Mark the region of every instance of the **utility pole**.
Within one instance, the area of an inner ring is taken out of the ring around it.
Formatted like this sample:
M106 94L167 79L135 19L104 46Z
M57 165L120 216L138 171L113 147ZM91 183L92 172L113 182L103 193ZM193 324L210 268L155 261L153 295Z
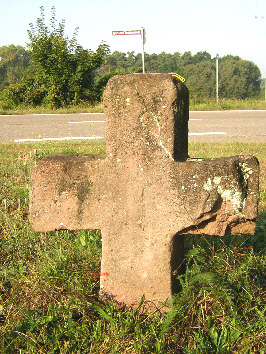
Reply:
M219 103L219 69L218 71L219 63L219 54L216 54L216 101L218 105Z
M256 14L255 19L259 21L260 20L264 21L264 16L257 15ZM264 84L265 98L265 102L266 100L266 78L264 78Z

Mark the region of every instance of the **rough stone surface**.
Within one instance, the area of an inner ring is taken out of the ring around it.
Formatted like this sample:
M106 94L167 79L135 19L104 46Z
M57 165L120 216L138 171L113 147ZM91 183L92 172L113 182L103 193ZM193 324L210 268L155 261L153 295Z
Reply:
M109 296L121 303L131 306L139 302L144 293L146 300L156 304L168 300L176 289L176 272L183 259L183 234L199 234L222 235L226 233L239 234L253 234L257 212L258 184L258 162L253 156L240 156L216 159L188 159L188 91L183 84L168 74L135 74L112 77L109 81L104 94L104 102L106 122L107 157L103 160L95 156L54 155L41 160L32 174L30 202L30 222L36 231L44 231L64 229L100 229L102 234L102 251L101 274L101 295Z

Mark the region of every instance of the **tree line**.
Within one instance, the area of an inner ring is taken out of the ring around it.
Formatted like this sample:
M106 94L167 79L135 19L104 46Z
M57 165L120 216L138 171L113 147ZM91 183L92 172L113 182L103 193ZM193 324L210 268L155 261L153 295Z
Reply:
M163 52L159 54L149 54L145 53L145 68L146 72L153 73L157 72L164 73L176 72L184 78L192 96L198 98L215 98L216 94L216 58L212 58L208 52L204 51L199 52L194 55L189 51L182 53L176 52L172 54ZM237 56L227 55L219 59L219 95L223 98L233 98L237 99L256 98L260 94L261 74L259 68L251 61L244 60ZM116 71L121 73L142 72L142 56L133 52L123 53L116 51L107 56L105 63L100 70L106 74Z
M138 73L142 71L142 57L140 53L129 52L125 53L116 51L111 53L107 44L101 43L95 52L85 49L77 43L77 28L70 40L65 34L65 21L57 22L55 16L55 8L52 8L52 15L49 26L45 20L44 8L41 6L41 16L36 21L35 25L31 24L28 31L29 43L26 47L12 45L0 47L0 93L2 102L11 107L22 104L30 106L47 105L54 108L75 104L99 102L107 82L110 77L116 74ZM164 73L175 72L183 76L190 91L190 96L196 99L211 99L216 97L216 58L212 58L210 54L205 51L199 52L194 55L189 51L182 53L176 52L172 54L163 52L159 54L151 54L145 53L145 71L151 73ZM261 74L259 69L253 62L244 60L237 56L228 55L219 59L219 97L224 98L233 98L237 99L256 98L260 92Z

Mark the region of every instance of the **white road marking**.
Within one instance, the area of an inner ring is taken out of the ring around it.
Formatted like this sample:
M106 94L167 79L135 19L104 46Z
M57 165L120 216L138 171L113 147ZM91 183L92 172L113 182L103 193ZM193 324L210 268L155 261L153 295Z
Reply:
M70 121L67 123L72 124L87 123L104 123L107 121L103 120L98 121L100 120L95 121L95 120L93 121ZM203 119L192 118L188 120L191 121L199 121Z
M71 121L67 123L72 124L87 123L105 123L105 121Z
M96 136L94 137L69 137L51 138L33 138L19 139L15 139L14 142L33 142L52 141L62 141L69 140L67 141L76 140L98 140L103 139L105 138L100 136ZM222 132L204 132L202 133L188 133L188 135L194 135L192 136L199 135L223 135L228 133Z
M188 112L204 113L206 112L211 113L209 112L215 113L220 112L218 113L229 112L253 112L251 111L256 112L265 112L265 110L261 109L263 110L257 109L259 110L253 109L254 110L250 109L251 110L247 109L230 109L226 110L206 110L202 111L194 110L194 111L192 110Z
M62 115L66 115L69 113L63 114L65 113L35 113L31 114L28 115L36 115L41 116L50 115L48 116L53 115L53 116L55 115L59 116ZM102 115L105 113L101 113L97 112L98 113L82 112L84 113L80 112L82 113L70 113L68 114L75 115Z
M199 133L188 133L188 135L225 135L228 133L222 132L203 132Z
M17 139L13 141L15 142L33 142L50 141L56 141L73 140L94 140L103 139L105 138L100 136L97 136L93 137L70 137L52 138L45 138L27 139Z
M87 123L104 123L107 121L103 120L99 120L101 121L97 120L98 121L93 120L94 121L70 121L67 123L72 124ZM191 118L193 119L189 119L189 121L199 121L203 119L201 119Z

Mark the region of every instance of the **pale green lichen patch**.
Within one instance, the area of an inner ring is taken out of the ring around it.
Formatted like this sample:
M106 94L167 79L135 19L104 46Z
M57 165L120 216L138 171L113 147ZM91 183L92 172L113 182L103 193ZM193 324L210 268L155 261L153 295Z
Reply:
M217 176L216 175L213 179L214 184L219 185L221 182L221 177L219 176L220 177Z
M218 192L225 203L230 203L230 205L235 213L238 213L242 211L244 206L245 199L243 195L242 191L237 190L234 186L232 189L228 189L224 188L221 184L222 180L222 176L214 176L211 180L209 177L206 182L203 185L203 187L206 191L211 192L212 190L216 190Z
M239 165L241 169L243 176L244 179L247 184L247 181L252 173L253 173L252 168L248 167L247 163L239 163Z
M221 186L218 186L217 189L218 193L221 195L222 199L226 202L231 202L231 204L233 208L233 210L237 213L241 212L243 209L244 204L243 193L235 190L233 188L232 190L222 189Z
M206 182L203 184L203 188L207 191L209 192L210 191L213 189L212 182L211 178L208 178Z

